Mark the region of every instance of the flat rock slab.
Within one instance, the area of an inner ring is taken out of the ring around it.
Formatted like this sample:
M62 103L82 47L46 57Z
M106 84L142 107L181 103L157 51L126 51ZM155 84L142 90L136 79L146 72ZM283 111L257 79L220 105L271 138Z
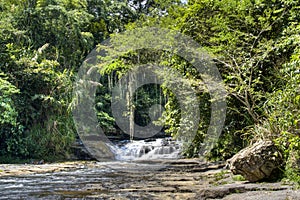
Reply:
M222 199L227 200L270 200L299 200L300 195L300 191L290 190L286 190L282 191L257 191L247 192L239 194L238 193L229 195Z
M3 196L7 199L131 199L158 199L169 200L178 199L182 200L189 199L239 199L244 200L265 199L275 200L300 199L300 192L293 189L293 185L285 185L282 183L250 183L246 181L235 181L230 171L224 169L224 163L207 163L196 159L190 160L186 160L134 162L96 162L92 161L84 162L74 162L58 163L38 165L0 165L0 200Z
M24 175L42 173L47 173L63 171L74 170L82 168L84 168L86 164L86 162L67 162L63 163L45 164L40 165L30 164L21 164L17 165L13 164L0 164L0 177L3 176L13 176Z
M282 183L262 183L258 184L243 182L239 183L234 183L221 185L212 187L213 186L208 186L208 188L203 189L198 193L197 197L200 199L222 199L226 197L227 198L233 198L237 196L248 198L248 196L244 195L250 193L256 194L260 194L261 196L261 200L267 193L269 197L270 196L274 196L279 192L285 192L292 191L291 186L285 185L280 184ZM228 197L226 196L231 196L232 194L232 197ZM283 198L284 200L287 198Z

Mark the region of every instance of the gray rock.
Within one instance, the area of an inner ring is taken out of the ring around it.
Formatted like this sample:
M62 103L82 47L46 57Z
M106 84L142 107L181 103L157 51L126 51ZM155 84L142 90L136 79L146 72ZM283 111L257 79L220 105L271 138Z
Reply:
M246 179L251 182L255 182L260 180L272 178L277 175L277 170L283 163L283 158L282 154L272 141L260 141L242 150L230 159L228 160L230 169L234 174L240 174Z
M280 191L251 191L243 193L239 193L231 194L222 199L224 200L267 200L299 200L300 192L300 191L290 190L282 190L284 191L278 190Z

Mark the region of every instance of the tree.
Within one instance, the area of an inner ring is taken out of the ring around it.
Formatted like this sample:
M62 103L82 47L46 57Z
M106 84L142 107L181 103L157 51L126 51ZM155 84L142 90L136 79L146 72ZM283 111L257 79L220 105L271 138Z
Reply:
M3 146L3 156L6 152L8 156L17 156L21 158L26 158L27 156L39 158L43 157L46 158L66 155L70 149L70 146L74 140L75 134L71 113L69 108L72 96L71 92L72 88L73 71L80 67L81 61L93 46L93 36L86 29L92 16L86 12L86 3L81 1L74 0L70 1L25 1L6 1L0 4L1 8L1 18L0 55L1 59L0 70L4 75L6 80L19 92L13 103L9 103L14 112L18 113L18 117L15 119L18 126L17 135L15 130L11 129L5 129L7 135L14 135L15 139L11 145ZM19 150L11 148L11 146L19 144ZM13 140L6 136L6 143ZM8 125L2 124L1 127L5 128Z

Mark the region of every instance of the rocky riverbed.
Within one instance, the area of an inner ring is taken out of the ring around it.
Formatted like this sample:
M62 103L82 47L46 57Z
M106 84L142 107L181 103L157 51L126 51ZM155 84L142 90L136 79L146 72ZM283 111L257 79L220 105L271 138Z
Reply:
M224 169L224 163L206 163L195 159L183 160L166 160L126 162L96 162L92 161L84 162L71 162L36 165L0 165L0 199L165 199L222 199L243 200L266 199L275 200L300 199L300 191L294 189L293 185L281 183L249 183L245 181L241 181L239 177L233 176L229 171Z

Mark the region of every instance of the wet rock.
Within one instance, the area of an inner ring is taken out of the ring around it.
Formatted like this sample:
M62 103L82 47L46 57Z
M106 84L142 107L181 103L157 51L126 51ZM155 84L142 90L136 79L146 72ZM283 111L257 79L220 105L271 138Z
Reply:
M90 155L86 148L85 148L83 144L79 138L77 138L73 145L71 147L71 154L69 159L72 160L93 160L93 159Z
M242 150L230 159L228 160L231 171L235 174L240 174L246 179L251 182L255 182L260 180L273 178L278 175L277 170L283 163L283 157L280 151L274 144L272 141L260 141Z
M92 134L85 136L81 136L81 140L84 141L84 146L91 158L92 158L98 161L108 161L115 160L115 156L111 149L109 145L103 138L103 136L99 135L93 135Z
M207 199L229 199L234 200L239 199L243 200L247 199L252 200L268 199L272 200L277 199L284 200L287 198L282 198L282 196L287 197L291 196L286 194L292 191L290 186L284 186L279 183L275 183L271 184L271 183L260 184L248 183L250 184L243 183L245 184L239 183L233 183L231 184L219 185L219 186L204 188L197 194L197 198L200 199L206 200ZM280 198L276 198L278 194L279 193L284 194L286 195L281 195ZM298 197L299 199L299 194Z
M143 141L148 142L152 142L157 140L154 138L148 138Z
M153 150L153 147L151 146L142 146L142 147L139 151L139 157L140 157L148 153Z
M120 162L116 161L110 162L81 161L61 163L52 163L41 165L10 165L4 164L0 165L0 193L7 199L115 199L151 199L155 200L168 199L188 199L192 200L197 199L210 200L208 199L249 200L268 199L273 200L300 199L300 192L292 190L293 186L280 183L251 183L243 181L236 181L232 179L230 172L221 168L221 163L206 163L196 159L184 159L182 160L169 160L152 162ZM201 172L194 172L193 168L202 168Z
M226 196L227 195L235 193L241 193L245 192L245 186L237 185L233 186L224 186L212 188L207 189L203 189L198 195L197 197L200 199L210 199L222 198Z
M286 190L282 191L281 190L277 191L254 191L243 193L237 193L226 196L223 200L258 200L263 198L263 200L299 200L300 192L300 191Z

